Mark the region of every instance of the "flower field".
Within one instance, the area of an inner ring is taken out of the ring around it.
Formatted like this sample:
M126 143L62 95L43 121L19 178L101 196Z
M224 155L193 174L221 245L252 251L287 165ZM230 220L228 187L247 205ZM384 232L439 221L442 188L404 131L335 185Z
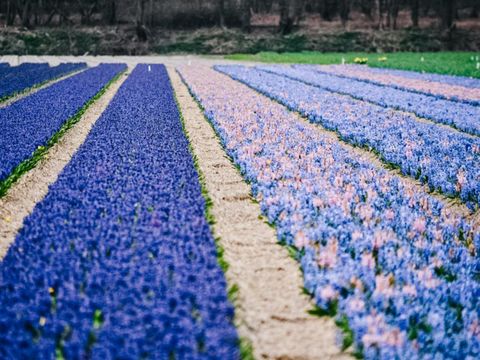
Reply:
M49 67L48 64L23 64L17 67L4 66L0 67L0 100L5 99L35 86L38 86L47 81L84 68L87 65L83 63L64 63L54 67Z
M0 264L0 358L250 359L296 358L294 353L271 354L267 343L289 342L275 335L275 328L291 326L301 320L288 320L268 282L244 285L232 282L242 277L242 267L234 260L236 256L266 265L258 271L278 272L270 247L256 242L257 234L233 236L243 222L267 222L274 229L272 246L282 248L285 257L299 269L298 283L286 276L278 288L297 288L312 306L307 318L333 318L336 328L317 321L325 335L335 331L334 356L320 340L307 342L315 334L305 325L290 331L300 332L296 346L309 346L307 358L424 359L475 359L480 357L480 105L479 85L473 79L353 66L268 65L262 66L180 64L167 70L164 65L101 64L84 70L0 108L0 243L9 248ZM9 238L3 230L16 208L6 215L10 197L22 186L29 173L55 156L52 152L84 118L98 98L113 96L84 140L26 217L19 220L22 225ZM185 87L203 113L192 122L208 122L223 154L197 148L207 137L191 141L195 134L186 130L187 107L180 85ZM219 187L233 186L237 180L214 181L227 174L226 165L202 168L219 156L227 156L251 190L251 199L232 189L228 197ZM259 210L246 218L221 219L229 224L217 224L212 214L225 212L229 201L258 202ZM0 83L15 71L23 74L15 79L27 88L43 81L30 78L30 65L14 67L0 65ZM244 312L254 301L264 301L274 315ZM218 236L216 227L233 227L228 241ZM257 323L270 330L267 342L258 333ZM45 65L37 65L47 80L55 77ZM67 73L82 65L59 65ZM115 94L109 85L124 80Z

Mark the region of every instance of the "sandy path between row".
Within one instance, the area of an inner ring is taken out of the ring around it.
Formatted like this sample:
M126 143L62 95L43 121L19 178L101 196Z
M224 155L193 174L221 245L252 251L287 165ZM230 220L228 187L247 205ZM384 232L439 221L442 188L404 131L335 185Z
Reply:
M213 203L212 212L216 220L214 227L214 235L219 237L225 251L224 255L230 266L226 274L229 285L237 284L239 291L235 305L236 315L236 325L240 336L249 340L253 346L255 358L260 359L335 359L350 358L348 354L342 353L336 345L337 330L333 320L329 318L321 318L310 315L306 312L314 307L309 297L301 292L303 282L298 263L288 255L287 250L278 244L274 230L268 226L261 216L260 207L250 198L250 189L225 153L213 129L204 117L202 112L173 68L168 68L169 74L184 117L186 130L199 166L205 177L206 186Z
M106 108L115 94L126 79L130 69L117 80L111 84L105 93L87 109L81 118L48 152L36 167L24 175L13 185L5 196L0 199L0 261L4 257L22 226L24 220L33 210L36 204L42 200L48 192L49 186L55 182L62 171L85 140L94 124Z

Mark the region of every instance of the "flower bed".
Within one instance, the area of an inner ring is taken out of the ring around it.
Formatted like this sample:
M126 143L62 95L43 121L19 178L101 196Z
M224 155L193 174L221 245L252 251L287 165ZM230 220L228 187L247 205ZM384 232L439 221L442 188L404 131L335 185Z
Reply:
M98 93L118 74L127 67L123 64L104 64L88 70L64 80L18 101L0 110L0 155L0 182L6 179L12 172L21 163L31 157L38 147L45 146L55 133L70 119L79 113L86 104Z
M219 73L207 68L181 67L179 72L216 130L226 150L251 186L253 191L269 221L276 225L278 238L294 250L303 270L305 286L319 306L317 313L335 315L338 323L347 334L343 339L346 347L353 339L356 350L368 358L390 359L395 358L415 359L422 358L477 358L480 354L480 292L478 251L480 247L479 229L460 216L449 211L444 204L397 176L374 166L331 136L323 134L310 124L304 123L282 106Z
M437 190L450 196L459 196L472 210L479 208L480 198L479 180L480 176L480 139L429 123L422 122L410 115L353 99L347 96L337 94L281 76L242 66L217 66L216 69L223 72L308 117L312 122L320 124L326 128L337 132L343 140L357 146L369 148L378 153L383 160L393 166L401 168L402 173L418 179L429 186L433 190Z
M217 262L215 244L205 217L205 204L196 172L165 68L159 65L139 65L124 83L83 144L44 199L27 219L21 231L0 266L0 358L90 358L233 359L239 358L236 331L232 323L233 309L227 299L225 277Z
M412 112L419 116L433 121L439 123L449 125L461 131L475 135L480 135L480 107L470 105L462 103L439 99L421 94L373 84L322 73L316 72L314 67L308 66L284 67L286 66L259 66L258 69L280 75L288 77L294 80L298 80L310 85L317 86L326 90L348 95L361 100L371 102L386 108L392 108Z
M50 67L46 64L23 64L17 67L10 67L0 68L0 101L33 87L38 86L48 81L78 70L86 67L85 63L66 63L54 67Z
M327 66L318 66L317 71L336 75L367 82L393 87L399 89L416 92L432 96L438 98L468 103L474 105L480 105L480 88L472 88L456 85L444 84L433 81L428 81L418 78L412 79L407 77L394 75L386 72L380 73L372 72L367 68L352 66L329 65Z

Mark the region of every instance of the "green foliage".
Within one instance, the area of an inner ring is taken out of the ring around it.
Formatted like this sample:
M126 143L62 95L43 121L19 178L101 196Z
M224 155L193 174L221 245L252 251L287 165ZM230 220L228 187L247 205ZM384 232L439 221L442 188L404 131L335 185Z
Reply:
M254 55L244 54L226 55L227 59L242 61L250 61L274 63L329 64L338 64L342 63L342 58L348 63L354 63L355 58L368 58L368 66L383 68L390 68L444 74L473 77L480 78L480 69L477 69L477 62L480 62L480 54L471 52L440 52L420 53L404 52L379 54L375 53L332 53L310 52L289 52L283 53L265 52L261 52Z
M253 352L253 347L251 343L246 339L244 338L240 338L239 349L240 347L240 356L242 360L255 360L255 358Z

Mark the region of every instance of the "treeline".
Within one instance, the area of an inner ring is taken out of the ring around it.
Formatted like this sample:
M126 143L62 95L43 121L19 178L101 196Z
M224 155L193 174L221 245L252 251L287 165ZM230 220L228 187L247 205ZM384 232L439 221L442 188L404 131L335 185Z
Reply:
M397 19L401 10L410 11L411 27L418 27L421 16L438 17L440 26L445 29L452 29L461 13L471 17L478 17L480 10L480 0L133 0L1 0L0 5L0 18L4 26L23 26L29 28L40 26L76 25L102 25L135 24L141 33L150 27L193 28L216 25L222 27L239 27L248 32L252 27L252 17L256 14L274 14L278 16L278 31L285 34L291 32L295 27L300 26L302 19L309 14L320 14L321 18L327 21L339 19L346 28L354 15L363 13L375 28L397 29Z

